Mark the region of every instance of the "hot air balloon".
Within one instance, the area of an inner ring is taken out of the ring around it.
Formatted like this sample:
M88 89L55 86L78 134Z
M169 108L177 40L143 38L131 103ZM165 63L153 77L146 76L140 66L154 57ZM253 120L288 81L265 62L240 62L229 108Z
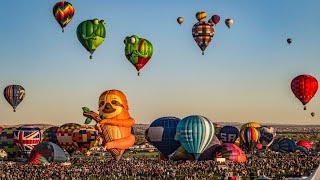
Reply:
M233 161L239 163L245 163L247 160L246 154L237 146L235 144L229 143L225 143L221 145L216 147L214 150L213 155L214 158L225 158L231 161Z
M249 127L242 129L240 132L240 137L241 143L245 149L249 151L253 151L255 147L259 140L260 136L259 130L253 127Z
M306 140L299 140L296 144L298 145L296 146L302 147L308 150L311 150L313 147L313 142Z
M214 136L214 126L212 122L208 119L205 117L197 115L193 115L185 118L180 121L177 126L176 135L176 139L179 140L183 147L191 154L196 158L194 159L198 159L201 153L208 147Z
M14 131L14 141L17 145L21 151L24 155L29 156L30 154L30 153L34 147L35 146L40 143L42 139L42 135L41 130L39 127L31 126L21 126Z
M301 102L304 106L304 110L306 110L306 104L313 98L316 93L318 89L318 82L316 78L310 75L302 74L304 75L300 75L294 78L291 83L291 89L294 94Z
M215 25L219 23L220 21L220 16L218 15L213 15L211 18L212 23Z
M200 22L204 22L206 20L207 14L207 13L203 11L200 11L196 13L196 19Z
M84 21L78 25L77 30L77 35L78 39L82 45L90 54L90 59L92 59L92 55L99 46L103 43L106 36L106 33L105 24L104 20L100 20L96 18L97 19L88 20Z
M292 43L292 39L290 38L289 39L288 37L287 42L289 45Z
M67 160L67 158L63 150L57 144L50 142L43 142L35 146L31 152L30 156L29 161L31 164L36 165L53 162L66 162Z
M14 131L17 129L13 127L8 127L10 128L5 128L1 131L0 136L0 149L2 149L8 154L8 158L10 159L16 157L17 153L19 152L19 148L18 147L14 141Z
M120 160L125 150L134 145L135 137L132 133L132 129L135 121L130 115L129 111L128 102L126 96L122 91L118 90L107 90L101 94L98 102L99 106L99 114L96 113L86 108L83 108L84 112L83 114L85 117L93 119L97 123L95 127L98 130L99 134L103 140L103 145L105 149L109 151L116 160Z
M150 41L147 40L143 38L141 38L135 35L131 36L127 36L124 41L125 47L125 55L127 59L136 69L138 73L138 77L141 69L148 63L151 58L153 54L153 46Z
M234 20L229 18L225 20L225 22L226 26L230 29L233 24L234 24Z
M93 128L89 126L81 126L81 127L73 131L73 138L72 136L73 141L77 144L78 150L85 155L89 155L90 152L89 151L98 144L98 131Z
M249 122L242 125L240 129L241 130L248 127L260 128L261 126L261 124L257 122L251 121L253 122Z
M22 86L18 85L8 85L4 90L4 96L7 101L13 108L14 112L16 112L16 110L17 106L21 103L25 96L25 90Z
M73 135L74 131L78 130L81 126L81 125L74 123L68 123L59 127L57 131L57 138L58 144L70 154L71 154L78 149L78 148L77 144L73 141Z
M287 138L279 138L274 141L270 147L271 150L274 151L285 153L285 152L289 153L287 152L295 152L297 147L296 143L292 140Z
M151 123L149 128L147 130L146 135L146 139L160 151L163 155L168 156L174 152L175 152L175 150L181 146L179 141L176 141L174 138L176 134L176 129L180 119L175 117L163 117L158 119L157 119Z
M180 25L184 22L184 18L182 17L178 17L177 20L178 24L180 24Z
M210 144L201 154L199 158L199 160L212 160L213 158L213 152L216 146L222 145L221 144L221 143L219 139L215 136L214 136Z
M52 142L56 144L58 143L57 138L57 131L59 127L55 126L54 126L52 127L51 127L47 129L43 132L43 138L42 142Z
M205 12L200 13L198 12L196 16L199 22L195 23L192 29L192 35L197 44L202 51L203 56L204 54L204 52L207 47L210 43L215 33L212 23L209 23L205 22L206 16L206 14L202 14Z
M180 146L173 154L169 156L170 158L170 160L178 161L181 160L194 160L194 159L193 155L189 154L187 151L183 146Z
M64 32L64 29L67 25L71 21L73 16L75 12L75 10L72 5L71 3L64 1L60 1L55 4L53 8L53 14L57 22L58 22L62 29L62 32Z
M236 127L232 126L225 126L220 130L219 139L224 143L234 143L239 136L239 131Z
M276 135L276 130L272 127L261 127L260 129L259 127L260 137L259 141L263 146L264 147L269 147L272 143Z

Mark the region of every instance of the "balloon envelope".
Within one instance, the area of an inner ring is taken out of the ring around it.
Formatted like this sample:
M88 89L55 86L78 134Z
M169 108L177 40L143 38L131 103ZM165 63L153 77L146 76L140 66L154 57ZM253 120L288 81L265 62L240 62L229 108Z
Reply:
M50 142L42 142L34 147L31 153L29 160L30 163L36 165L52 162L63 162L67 161L67 158L63 150L57 144Z
M261 124L257 122L251 121L253 122L249 122L242 125L240 129L241 130L248 127L260 128L261 126Z
M73 16L75 12L75 10L71 3L64 1L60 1L55 4L53 8L53 14L56 20L59 24L61 26L62 30L69 24L72 19Z
M92 19L93 20L88 20L84 21L78 25L77 30L77 37L80 42L85 49L91 54L90 57L90 59L92 59L92 55L99 46L103 43L106 36L106 31L105 24L104 20Z
M39 127L31 126L21 126L14 131L14 140L18 147L19 147L23 154L29 156L30 154L30 153L34 147L35 146L40 143L42 139L42 135L41 130Z
M178 17L177 20L178 24L180 24L180 25L184 22L184 18L182 17Z
M213 156L215 158L225 158L231 161L237 162L240 163L245 163L247 160L246 154L237 146L235 144L229 143L225 143L221 145L216 147L213 153L214 153Z
M225 23L228 28L232 28L230 27L234 24L234 20L233 19L229 19L229 18L225 20Z
M225 127L221 128L219 135L219 139L224 143L234 143L239 136L239 131L236 127L232 126L223 126Z
M45 130L43 134L43 138L42 142L51 142L56 144L58 143L57 138L57 131L59 127L55 126L54 126L52 127L51 127Z
M168 156L174 152L177 148L181 146L179 141L175 140L176 130L178 124L180 120L179 118L173 117L163 117L153 121L147 131L146 136L147 140L159 150L163 155Z
M307 150L311 150L313 147L313 142L306 140L300 140L297 142L297 146L306 148Z
M260 129L259 127L260 137L259 142L265 147L269 147L272 143L276 135L276 130L272 127L261 127Z
M192 29L192 35L195 41L199 47L202 51L202 55L203 54L207 47L210 43L215 33L214 29L212 24L205 22L199 22L195 24L194 25Z
M8 154L8 158L14 158L17 154L19 152L19 148L14 141L14 131L17 129L14 127L8 127L10 128L5 128L1 131L0 136L0 149L2 149Z
M78 149L78 147L76 143L74 143L73 138L73 132L81 127L81 125L74 123L68 123L59 127L57 131L57 139L59 146L66 150L67 152L71 154L72 153Z
M13 107L14 113L16 110L17 106L21 103L25 96L25 90L22 86L18 85L9 85L4 89L4 93L3 93L5 98L9 104Z
M72 139L77 145L78 149L81 153L86 154L92 148L96 146L98 142L98 131L92 127L88 126L82 126L79 128L74 130Z
M271 146L270 145L271 150L284 153L295 152L297 147L296 143L292 140L287 138L281 138L277 139L273 142Z
M253 127L249 127L242 129L240 132L240 137L241 143L244 147L246 150L251 151L255 148L257 143L258 143L260 136L259 130Z
M192 115L185 118L180 121L177 126L177 138L185 149L190 153L194 155L195 159L198 159L200 155L210 144L214 136L214 126L212 122L208 119L205 117L196 115Z
M218 15L213 15L211 18L211 19L214 24L218 24L220 21L220 16Z
M304 74L302 75L300 75L294 78L291 83L291 89L294 95L300 100L303 105L305 105L313 98L316 93L318 89L318 82L316 78L310 75Z

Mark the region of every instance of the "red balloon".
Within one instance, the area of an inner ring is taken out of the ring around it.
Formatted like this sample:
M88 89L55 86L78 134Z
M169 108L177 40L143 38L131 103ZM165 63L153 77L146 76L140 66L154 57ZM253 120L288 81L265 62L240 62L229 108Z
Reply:
M303 105L305 105L313 98L316 93L318 89L318 82L316 78L310 75L302 74L304 75L300 75L294 78L291 83L291 89L295 96L300 100Z
M211 18L212 21L215 25L219 23L220 21L220 16L218 15L213 15Z
M297 142L297 146L303 147L307 149L308 150L312 149L313 147L313 142L306 140L301 140Z

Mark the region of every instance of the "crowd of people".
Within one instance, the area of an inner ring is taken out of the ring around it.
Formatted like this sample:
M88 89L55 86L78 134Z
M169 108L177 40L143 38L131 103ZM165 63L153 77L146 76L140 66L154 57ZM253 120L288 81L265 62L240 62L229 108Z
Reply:
M279 153L268 151L249 155L248 162L244 164L239 164L228 161L223 163L212 160L208 161L162 161L157 158L143 158L127 157L117 162L113 159L100 157L81 157L74 157L70 159L70 165L63 165L59 163L54 163L43 165L32 165L27 163L23 163L3 161L0 165L0 178L3 179L138 179L150 177L158 179L178 179L182 178L187 179L223 179L232 176L244 177L248 178L251 177L255 179L260 176L266 176L275 179L280 179L284 177L297 177L308 176L320 165L320 158L319 154L304 154L299 152L295 153Z

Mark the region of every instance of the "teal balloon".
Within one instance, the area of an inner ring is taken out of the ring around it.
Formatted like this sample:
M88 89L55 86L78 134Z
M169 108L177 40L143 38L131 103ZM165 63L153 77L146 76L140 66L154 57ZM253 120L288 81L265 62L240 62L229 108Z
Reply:
M185 149L197 159L199 158L201 153L209 146L215 134L214 131L214 126L212 122L207 118L202 116L197 115L193 115L185 118L180 121L177 126L176 134L176 138L182 145Z

